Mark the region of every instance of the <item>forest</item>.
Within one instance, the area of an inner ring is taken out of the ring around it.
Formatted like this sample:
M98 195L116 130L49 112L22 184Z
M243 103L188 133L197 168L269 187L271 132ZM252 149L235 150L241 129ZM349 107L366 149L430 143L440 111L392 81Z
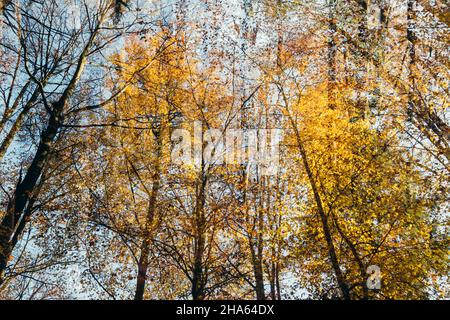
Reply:
M450 60L450 12L447 0L0 0L0 300L450 300L450 196L450 117L449 108Z

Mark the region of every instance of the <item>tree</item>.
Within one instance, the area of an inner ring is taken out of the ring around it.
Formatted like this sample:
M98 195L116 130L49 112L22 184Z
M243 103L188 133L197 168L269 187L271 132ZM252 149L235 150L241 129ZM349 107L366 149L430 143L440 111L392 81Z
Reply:
M27 113L33 104L38 103L40 113L44 120L44 125L38 134L38 145L24 175L19 176L1 223L0 242L1 246L0 261L0 283L4 282L7 263L11 258L11 254L27 223L30 219L31 211L28 207L32 198L38 196L38 186L53 151L55 143L61 130L68 121L77 114L100 107L102 103L82 108L78 108L71 105L81 81L89 59L98 54L109 44L117 38L117 30L111 33L102 31L108 23L108 18L115 2L107 1L99 3L97 7L91 7L85 2L83 19L79 29L75 29L60 15L62 10L61 5L54 1L44 3L17 4L12 10L19 12L20 19L11 18L9 25L10 30L17 38L17 42L20 46L19 53L23 62L23 72L35 87L34 92L23 107L22 113ZM10 131L13 135L20 128L24 115L19 115ZM49 80L54 80L58 82L57 87L48 85ZM9 145L12 139L7 136L5 140ZM19 93L17 98L19 102L22 98ZM126 26L118 31L130 29ZM36 20L36 15L44 18ZM121 93L121 88L116 94Z

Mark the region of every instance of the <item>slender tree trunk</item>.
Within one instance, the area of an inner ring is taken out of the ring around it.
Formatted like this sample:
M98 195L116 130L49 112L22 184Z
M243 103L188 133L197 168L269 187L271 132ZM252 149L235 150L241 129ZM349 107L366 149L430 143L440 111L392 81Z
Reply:
M277 260L275 271L275 284L276 288L277 300L281 300L281 292L280 275L280 264ZM278 258L279 260L279 255Z
M193 300L204 300L205 296L206 276L204 272L204 265L205 239L206 219L204 210L205 202L205 192L207 179L204 173L202 171L201 181L197 195L195 214L195 237L194 259L192 283L192 287L191 291Z
M324 209L320 194L317 187L313 174L310 168L309 163L307 159L306 152L300 139L298 142L304 166L312 188L315 200L320 218L322 223L322 227L324 234L326 242L328 246L329 255L335 275L343 297L346 301L350 299L350 292L348 286L345 281L342 271L339 264L328 221L328 217Z
M259 300L265 300L264 279L262 262L262 258L258 249L258 245L254 243L252 239L252 235L249 235L249 240L250 250L252 258L253 272L254 272L255 286L254 284L256 299Z
M8 120L10 120L11 116L17 109L19 105L27 91L30 85L31 81L27 81L18 94L12 106L8 107L8 105L5 106L5 109L0 121L0 133L3 131L6 124ZM8 101L5 103L8 104ZM13 90L12 88L9 90Z
M258 272L255 274L257 281L256 280L257 287L257 300L265 300L264 280L263 265L263 261L264 241L263 237L264 227L264 209L263 211L264 204L260 204L260 208L258 215L258 228L257 251L257 262L258 262L256 270ZM262 194L260 198L261 200L263 195ZM264 193L264 187L263 190Z
M144 298L145 286L147 277L147 273L149 262L150 242L148 238L145 238L141 246L141 253L140 258L138 264L138 271L136 287L134 300L143 300Z
M254 270L255 274L255 282L256 286L255 290L256 294L256 298L258 301L262 301L266 299L265 294L264 286L264 282L263 269L259 260L257 260L255 266Z
M312 171L309 164L305 148L301 139L300 133L296 124L290 115L290 121L295 133L297 142L302 160L314 197L317 208L320 218L325 239L332 268L335 274L337 283L340 289L343 299L350 300L350 290L346 282L338 260L328 221L328 217L324 209L322 200Z
M257 207L255 208L257 212L256 220L254 222L254 226L256 233L256 237L251 232L248 236L249 243L252 260L254 274L255 286L255 294L257 300L266 300L266 297L264 285L264 266L263 262L264 250L264 240L263 236L264 230L264 214L269 206L265 203L263 198L265 191L264 179L258 179L258 183L260 186L258 190L257 197ZM266 142L259 142L258 145L259 145Z
M337 257L336 251L328 222L328 217L324 209L322 200L312 171L309 164L305 148L304 147L299 130L293 118L289 116L291 124L294 130L296 137L304 168L307 174L310 185L312 189L320 218L325 239L332 268L336 277L336 280L341 292L343 299L350 300L350 290L346 282ZM329 0L329 15L328 24L330 33L328 40L328 85L327 89L328 93L328 107L333 110L336 106L336 78L337 72L336 63L337 45L335 39L337 28L337 23L335 15L336 7L336 0ZM287 107L289 105L287 98L282 91L284 101Z
M163 141L162 138L162 133L160 132L157 139L158 146L157 150L155 170L153 177L153 184L149 202L149 204L146 221L146 225L144 233L144 239L141 246L141 255L138 264L138 273L134 300L144 300L145 287L149 263L151 230L155 219L156 204L161 182L161 168L162 146Z
M144 233L144 239L141 246L141 255L138 264L138 273L135 294L135 300L143 300L144 298L145 287L147 276L149 262L151 229L154 222L157 197L159 192L160 184L160 173L158 168L156 175L155 174L151 197L150 196L146 225L146 229Z
M254 270L255 274L256 294L256 299L259 300L264 300L266 299L264 286L264 276L262 262L262 258L261 254L262 250L258 249L257 256L258 256L255 262Z
M335 40L337 29L336 19L335 15L336 7L336 0L329 0L328 4L329 6L329 20L328 25L330 34L328 38L328 58L327 56L328 64L328 83L327 87L328 93L329 107L333 110L336 106L336 81L337 69L336 65L337 45Z
M270 294L271 300L277 300L276 283L276 263L272 261L271 263L270 274Z
M41 135L41 140L32 162L23 180L19 182L14 193L14 197L11 200L8 205L6 214L0 224L0 286L3 282L7 264L14 248L12 241L13 237L17 237L21 235L14 234L21 219L25 219L22 214L28 203L34 193L36 186L44 168L45 164L51 153L53 143L62 122L61 116L63 105L60 103L55 105L55 110L50 117L47 127ZM26 220L22 220L26 223Z
M36 89L30 99L23 108L15 120L12 126L5 137L1 143L0 148L0 162L6 153L12 142L14 138L22 126L26 116L37 99L39 94L38 89Z

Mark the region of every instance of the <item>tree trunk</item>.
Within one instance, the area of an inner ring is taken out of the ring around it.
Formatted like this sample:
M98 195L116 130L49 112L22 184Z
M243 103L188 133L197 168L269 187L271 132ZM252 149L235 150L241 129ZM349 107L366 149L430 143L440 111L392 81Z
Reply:
M303 147L303 144L300 142L301 155L303 160L303 163L309 179L313 192L320 218L322 223L322 227L326 241L328 247L329 255L335 275L343 297L346 301L350 299L350 294L348 286L345 281L342 271L339 264L331 233L328 223L328 218L323 207L321 197L318 191L314 177L306 157L306 152Z
M324 209L322 200L312 171L309 164L305 148L301 139L300 133L295 122L293 120L290 116L290 121L293 127L303 164L309 180L313 193L319 215L321 220L322 228L326 242L328 251L328 254L331 261L332 268L335 274L337 282L344 300L350 300L350 291L340 267L336 252L336 251L328 222L328 217Z
M0 285L3 283L7 264L14 248L12 241L13 237L19 237L20 235L15 234L18 226L21 221L27 222L22 214L34 193L36 187L45 165L51 153L52 146L61 124L61 115L64 104L58 102L55 106L55 110L51 115L47 127L41 135L41 140L32 162L23 180L19 182L14 193L14 196L8 204L7 211L0 225Z
M277 297L277 300L281 300L281 293L280 276L280 263L278 262L276 263L275 274L275 281Z
M138 264L138 273L136 287L134 300L144 300L145 285L147 277L147 273L149 261L150 243L148 239L144 239L141 248L141 255Z
M249 241L249 243L252 260L253 269L255 282L254 287L256 298L258 300L265 300L264 279L262 262L259 257L260 257L258 250L255 250L255 244L252 239L252 235L248 235Z
M160 189L161 179L161 167L162 145L163 144L161 131L158 135L158 148L157 150L155 170L153 177L153 184L149 202L149 204L146 221L146 225L144 233L144 239L141 246L141 255L138 264L138 273L134 300L143 300L144 298L145 287L147 276L149 262L151 229L155 219L156 203L158 194Z
M328 93L329 107L333 110L336 106L336 78L337 72L336 61L337 47L335 39L337 28L336 20L335 16L336 4L336 0L329 0L329 21L328 25L330 34L328 40L328 83L327 87Z
M9 131L3 140L0 146L0 161L2 160L13 140L16 135L22 126L26 116L33 105L37 99L39 94L37 87L30 99L23 108L17 117Z
M52 108L47 126L40 136L40 142L32 161L23 180L18 182L12 198L8 204L6 213L1 222L0 227L0 285L4 283L7 265L15 246L11 241L15 238L20 238L20 234L16 234L24 229L29 217L24 217L23 213L31 198L35 195L37 185L46 164L51 154L57 134L63 123L64 112L67 102L72 95L83 71L85 66L88 53L93 44L94 39L98 31L97 28L91 35L87 43L77 61L76 68L71 78L69 83L59 99L51 106ZM22 220L24 224L20 229L18 227Z
M204 273L204 266L203 259L205 248L205 237L206 219L204 210L205 202L205 191L207 179L202 171L201 183L198 191L195 212L195 237L194 260L192 282L192 287L191 291L193 300L204 300L205 296L206 276Z
M264 245L263 241L264 219L264 214L263 205L261 202L260 209L258 215L258 226L257 249L257 258L256 262L257 262L255 270L256 288L256 294L257 300L266 300L265 293L264 284L263 261L263 255ZM262 194L259 198L262 199Z

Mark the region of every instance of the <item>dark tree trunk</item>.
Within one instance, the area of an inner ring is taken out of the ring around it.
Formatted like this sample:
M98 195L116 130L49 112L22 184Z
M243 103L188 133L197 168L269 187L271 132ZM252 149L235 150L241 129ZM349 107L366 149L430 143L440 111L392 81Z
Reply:
M191 291L193 300L204 300L205 298L206 275L204 271L204 265L205 239L206 219L204 210L205 202L205 192L207 180L206 176L202 172L201 182L197 194L197 198L195 212L195 237L194 260L192 282L192 287Z
M143 300L144 298L145 288L149 263L151 230L155 219L157 197L160 189L161 179L161 168L162 146L162 135L160 132L157 139L158 141L157 160L156 158L155 172L153 176L153 184L149 201L149 205L147 214L145 230L144 231L144 239L141 246L141 255L138 264L138 271L135 295L134 300Z
M264 248L263 243L264 215L264 210L262 209L263 205L260 204L261 209L259 210L258 217L258 226L257 249L257 255L255 271L256 289L256 296L257 300L266 300L265 293L264 284L263 261L263 252Z
M275 283L277 296L277 300L281 300L281 293L280 276L280 266L279 262L276 263L275 276Z
M275 262L271 262L270 279L270 294L271 300L277 300L277 296L276 279L276 264Z
M64 110L69 99L73 94L78 83L85 66L88 53L93 44L94 39L99 29L96 29L91 35L87 43L77 61L76 68L67 86L59 99L50 106L49 119L46 127L40 136L40 142L30 165L23 180L18 182L12 198L8 204L6 213L1 222L0 227L0 286L4 282L7 265L15 246L12 239L19 239L21 234L17 233L23 231L30 217L25 215L24 212L32 197L36 196L38 183L40 178L52 152L57 134L62 126L64 119Z
M251 235L249 235L249 242L252 259L253 270L254 274L254 279L255 283L254 285L255 295L257 300L265 300L264 279L262 261L260 260L260 256L257 248L255 251L255 244L251 238Z
M150 244L148 239L145 239L142 244L141 249L141 255L138 264L138 271L136 287L134 300L143 300L144 298L145 286L147 277L147 273L149 261Z
M350 290L346 282L338 260L328 220L328 216L324 209L322 200L312 171L309 164L305 148L301 139L300 133L292 117L290 120L292 124L298 145L304 168L307 174L310 185L313 192L314 198L320 218L322 226L322 230L324 235L332 268L336 277L336 280L344 300L350 300Z
M12 199L8 204L6 215L1 222L0 229L0 286L3 282L7 264L14 248L12 241L14 237L18 238L21 236L15 233L22 231L25 226L18 228L20 223L26 223L28 218L22 215L32 196L34 195L36 186L51 152L55 138L62 123L62 117L63 103L60 102L54 105L54 111L51 115L47 127L41 135L41 139L33 160L23 180L18 183Z

